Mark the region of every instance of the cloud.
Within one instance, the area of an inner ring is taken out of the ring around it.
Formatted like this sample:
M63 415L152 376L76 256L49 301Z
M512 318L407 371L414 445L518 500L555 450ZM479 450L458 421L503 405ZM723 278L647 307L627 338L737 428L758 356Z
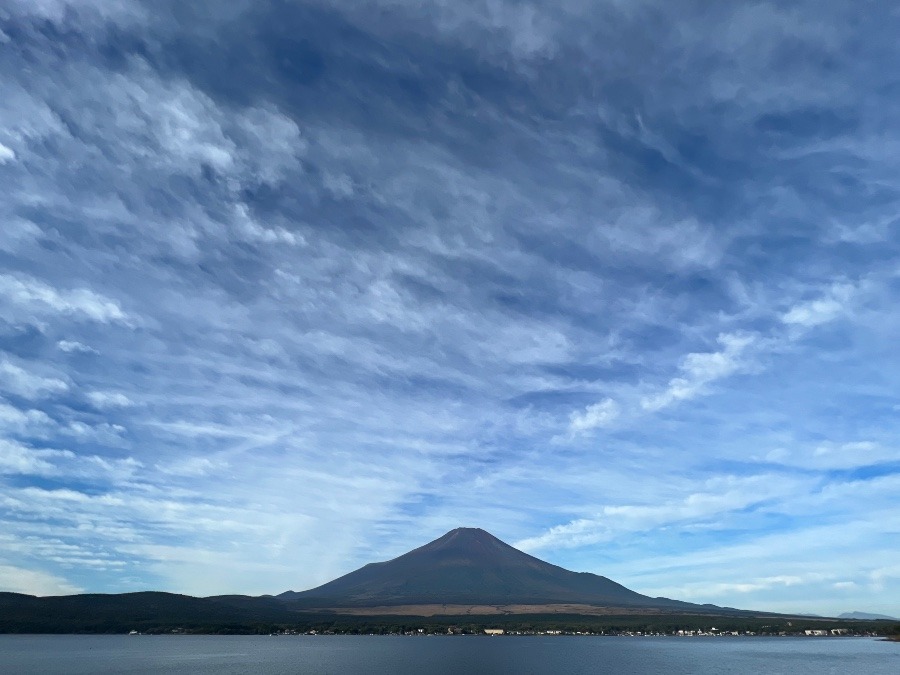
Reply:
M15 161L16 157L16 153L10 148L1 143L0 144L0 165Z
M282 244L292 246L302 245L304 241L302 235L291 232L281 227L267 228L257 223L251 216L245 205L237 205L236 210L236 219L238 231L250 240L273 244Z
M0 235L0 249L13 253L32 244L41 235L41 230L33 223L27 220L19 218L10 218L4 224L4 228Z
M96 442L111 447L117 447L122 445L122 438L126 431L125 427L119 424L104 422L91 424L77 420L73 420L58 428L58 432L61 437L73 438L80 442Z
M29 399L38 399L63 393L69 390L69 386L64 380L54 377L46 377L26 370L4 359L0 364L0 386L7 392Z
M31 568L26 568L3 564L0 564L0 589L6 592L21 593L40 596L49 596L66 595L80 593L83 589L70 583L63 578Z
M97 351L89 346L77 341L67 340L61 340L57 343L57 347L62 351L66 353L98 354Z
M110 3L103 0L89 0L74 2L70 0L37 0L33 2L29 0L11 0L7 9L15 16L34 16L60 23L73 20L85 20L96 15L106 19L134 17L141 17L140 4L124 1Z
M7 274L0 274L0 295L15 304L37 313L44 313L48 311L69 315L79 316L103 323L118 322L127 324L128 318L117 302L87 289L77 289L69 291L60 291L36 279L25 276L19 277Z
M826 295L820 298L795 305L782 316L782 321L787 324L794 325L804 328L811 328L835 320L847 310L847 306L856 291L855 287L849 284L835 284Z
M192 457L176 460L166 465L157 466L162 473L178 476L206 476L212 473L227 470L230 466L227 461L207 458L209 457Z
M708 385L742 370L748 366L747 356L759 342L759 337L750 333L719 334L717 341L722 347L719 351L690 353L685 356L680 365L681 376L672 379L662 392L644 397L641 402L642 409L652 412L660 410L681 401L688 400L704 393Z
M517 541L516 546L523 549L533 551L563 547L581 547L612 540L626 532L645 532L661 527L684 526L722 518L731 512L760 505L772 498L781 497L798 487L797 481L770 475L752 475L743 477L725 476L709 480L703 487L703 491L693 492L682 498L663 503L649 504L620 504L603 506L598 513L549 528L544 534Z
M727 597L737 594L748 594L766 590L804 585L818 584L829 579L817 574L801 575L782 575L767 577L752 578L745 581L733 583L713 583L701 585L686 586L671 590L673 596L691 599L703 599Z
M40 452L36 452L18 443L0 439L0 472L5 473L23 474L46 475L54 470L53 464L42 457Z
M571 433L579 433L597 428L602 428L611 425L619 417L620 411L619 405L612 399L606 398L598 403L590 405L582 412L573 412L570 417L570 423L569 428Z
M900 461L900 450L894 445L884 445L870 441L855 441L843 443L826 442L815 445L805 445L775 448L762 456L765 461L812 469L826 470L858 468Z
M54 422L45 412L35 409L28 409L24 410L11 405L0 399L0 433L11 434L34 434L38 431L54 426Z
M15 441L0 439L0 473L31 476L93 479L99 483L119 481L129 479L139 472L143 464L131 457L121 458L107 458L96 455L78 454L71 451L45 448L36 449Z
M877 568L870 573L870 578L873 585L879 591L886 589L889 581L900 579L900 565L893 564Z
M133 406L134 402L127 396L120 392L95 391L87 393L87 397L91 404L100 409L125 408Z

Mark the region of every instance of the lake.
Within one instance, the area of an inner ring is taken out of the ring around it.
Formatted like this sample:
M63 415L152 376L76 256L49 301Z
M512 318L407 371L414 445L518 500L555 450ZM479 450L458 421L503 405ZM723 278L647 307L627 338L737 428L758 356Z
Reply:
M632 674L779 674L791 675L841 673L900 674L900 644L868 638L789 638L743 637L724 638L531 636L527 637L497 636L396 637L384 636L154 636L0 635L0 674L131 674L158 673L175 675L261 673L266 675L362 673L404 675L424 673L431 675L476 673L545 674L627 673Z

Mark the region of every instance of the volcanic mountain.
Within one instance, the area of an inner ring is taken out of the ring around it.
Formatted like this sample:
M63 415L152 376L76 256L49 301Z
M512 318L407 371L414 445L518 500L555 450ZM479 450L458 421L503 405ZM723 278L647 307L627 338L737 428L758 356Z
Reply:
M316 588L301 592L288 591L276 597L296 607L341 608L410 605L547 605L565 603L614 607L651 608L673 611L709 610L713 607L641 595L605 577L589 573L576 573L546 562L518 550L479 528L458 528L427 544L387 562L372 563Z

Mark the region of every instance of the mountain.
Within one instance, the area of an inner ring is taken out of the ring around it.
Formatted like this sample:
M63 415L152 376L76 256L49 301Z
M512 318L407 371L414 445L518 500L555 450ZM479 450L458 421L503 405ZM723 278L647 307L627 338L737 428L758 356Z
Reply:
M855 611L853 612L846 612L839 615L838 618L844 619L865 620L900 620L895 617L885 615Z
M653 598L639 594L605 577L589 573L576 573L546 562L518 550L480 528L458 528L427 544L387 562L373 563L316 588L301 592L288 591L276 597L297 607L340 608L432 604L473 605L545 605L567 603L621 607L660 608L685 611L719 609L662 598Z
M208 633L345 632L354 633L393 632L415 620L442 634L463 620L471 631L480 626L513 626L534 631L535 624L555 631L562 621L595 628L631 626L635 630L707 627L712 616L716 626L731 626L731 630L797 632L840 620L815 618L797 622L803 617L753 612L644 596L600 575L572 572L519 551L481 529L460 528L390 561L370 564L316 588L298 593L289 591L276 597L229 595L200 598L161 592L40 597L0 591L0 633ZM866 632L889 625L860 621L861 629L850 622L832 624ZM843 617L871 619L879 615L855 613Z

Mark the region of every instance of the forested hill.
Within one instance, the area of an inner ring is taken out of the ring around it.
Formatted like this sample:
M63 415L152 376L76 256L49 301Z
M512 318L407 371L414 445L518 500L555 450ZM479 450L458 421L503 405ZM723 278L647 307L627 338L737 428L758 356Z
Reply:
M222 596L203 598L160 592L138 592L122 594L89 594L49 597L38 597L14 593L0 593L0 633L114 633L182 627L199 631L234 628L243 633L258 624L296 622L297 614L288 610L283 603L270 597Z

